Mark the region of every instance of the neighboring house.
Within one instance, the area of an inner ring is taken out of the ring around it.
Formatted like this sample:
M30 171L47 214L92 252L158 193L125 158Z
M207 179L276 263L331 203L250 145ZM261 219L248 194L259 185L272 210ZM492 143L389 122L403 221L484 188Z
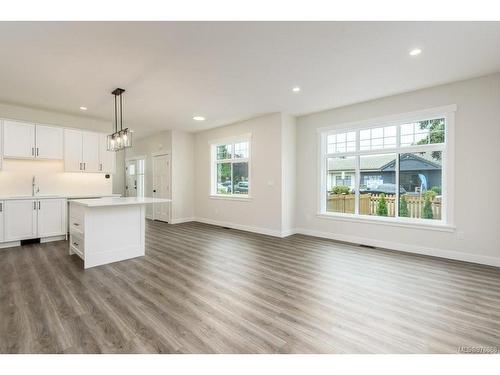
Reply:
M433 158L426 154L420 155L411 153L401 155L400 166L400 185L408 192L417 192L423 181L419 175L423 175L429 189L434 186L441 186L441 161ZM371 156L360 157L360 189L375 190L379 185L386 184L395 184L395 169L396 161L394 155L369 155ZM355 161L354 157L346 158L330 158L328 162L328 190L331 190L333 186L340 185L348 186L353 190L355 185L354 166Z

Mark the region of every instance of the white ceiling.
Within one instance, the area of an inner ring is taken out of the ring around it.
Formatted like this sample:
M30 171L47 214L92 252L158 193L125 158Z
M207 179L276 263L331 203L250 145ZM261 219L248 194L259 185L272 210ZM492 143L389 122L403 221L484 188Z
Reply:
M88 106L85 116L110 120L110 130L113 116L113 98L110 92L117 87L124 87L124 121L141 136L155 131L173 128L195 131L218 126L270 112L282 111L297 115L345 105L435 85L500 71L500 22L481 23L465 22L159 22L0 22L0 101L82 115L79 106ZM419 57L409 57L408 51L419 46L423 51ZM192 121L194 114L207 117L205 122ZM303 89L299 94L290 91L296 84Z

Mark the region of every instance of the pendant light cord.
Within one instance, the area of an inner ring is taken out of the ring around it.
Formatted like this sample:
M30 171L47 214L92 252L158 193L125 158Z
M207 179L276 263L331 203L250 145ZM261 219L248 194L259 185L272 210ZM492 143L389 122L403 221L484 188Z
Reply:
M120 93L120 125L121 131L123 130L122 115L122 93Z
M117 99L115 94L114 100L115 98L114 103L115 101L115 134L117 131Z

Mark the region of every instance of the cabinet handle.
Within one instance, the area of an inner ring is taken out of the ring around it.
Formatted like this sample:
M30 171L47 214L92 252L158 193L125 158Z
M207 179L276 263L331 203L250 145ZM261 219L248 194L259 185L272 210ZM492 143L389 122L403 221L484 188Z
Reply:
M38 201L38 208L40 211L41 207L41 201Z
M36 156L39 156L39 149L37 146L36 151Z
M3 205L4 204L0 203L0 212L4 211L3 210Z
M33 209L36 210L36 201L34 201L33 204Z
M34 146L33 148L32 146L32 156L35 156L35 151L34 153L35 149Z
M99 170L102 171L103 170L102 163L100 163Z
M78 246L78 243L77 242L73 242L73 245Z
M73 223L74 226L79 226L79 224L77 223Z
M84 161L83 166L83 170L87 169L86 168L86 164Z

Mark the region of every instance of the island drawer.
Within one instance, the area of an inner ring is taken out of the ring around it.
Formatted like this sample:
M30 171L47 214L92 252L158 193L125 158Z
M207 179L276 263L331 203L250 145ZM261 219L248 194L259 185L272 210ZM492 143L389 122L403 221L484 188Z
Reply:
M70 235L70 249L75 253L81 257L83 260L84 258L85 250L83 238L72 232Z
M70 232L75 231L79 232L83 234L84 232L84 223L83 216L76 215L72 215L72 211L71 214L69 224Z

